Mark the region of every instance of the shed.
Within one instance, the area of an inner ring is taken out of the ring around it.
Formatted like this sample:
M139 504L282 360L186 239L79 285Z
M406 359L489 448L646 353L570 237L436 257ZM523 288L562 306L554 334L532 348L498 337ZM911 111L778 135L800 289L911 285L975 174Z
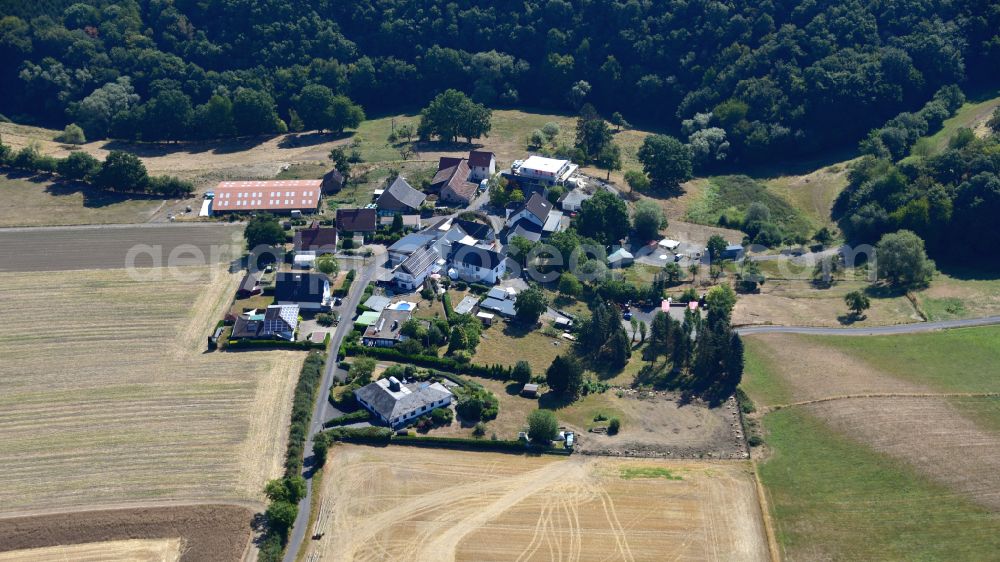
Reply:
M480 311L475 316L486 326L491 326L496 316L493 314Z
M301 269L310 269L315 265L316 257L315 252L300 252L295 255L293 259L293 267Z
M538 384L528 383L523 386L521 393L524 396L533 398L538 396L538 391L539 387Z
M610 265L616 266L626 266L632 264L635 256L624 248L620 248L608 256L607 260Z
M460 314L470 314L478 302L478 298L471 295L466 295L454 308L454 312Z
M672 251L680 246L680 242L672 239L667 238L658 242L658 246L659 246Z
M729 244L725 249L722 254L722 259L738 260L743 257L744 249L741 245L737 244Z

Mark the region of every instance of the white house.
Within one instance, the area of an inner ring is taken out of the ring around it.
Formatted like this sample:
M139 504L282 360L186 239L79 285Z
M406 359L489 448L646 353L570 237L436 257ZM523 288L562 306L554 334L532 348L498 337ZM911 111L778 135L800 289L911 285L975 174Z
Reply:
M401 289L408 290L413 290L422 285L435 263L440 257L436 251L431 247L422 247L414 252L395 269L394 274L394 279L396 283Z
M511 212L506 221L507 226L510 227L522 220L527 220L540 227L544 226L553 207L551 203L538 193L533 193L530 198L519 207Z
M359 403L392 428L402 427L415 418L427 414L435 408L447 407L451 402L453 397L452 393L439 383L420 383L404 384L393 376L386 379L380 379L356 390L354 394Z
M579 167L568 160L560 160L533 155L522 161L515 161L511 168L511 174L539 182L549 186L564 183Z
M489 284L495 284L499 282L506 271L505 254L491 249L459 243L453 246L450 262L452 267L458 274L461 279L470 282Z

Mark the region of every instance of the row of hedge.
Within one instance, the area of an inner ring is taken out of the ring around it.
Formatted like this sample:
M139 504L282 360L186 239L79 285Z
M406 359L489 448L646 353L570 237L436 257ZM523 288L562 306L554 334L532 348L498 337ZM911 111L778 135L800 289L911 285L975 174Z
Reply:
M389 428L381 427L349 428L340 427L324 432L324 438L333 441L382 445L391 444L464 450L518 453L528 453L562 455L566 456L572 454L572 450L547 447L530 444L517 440L495 440L429 436L395 435Z
M304 448L313 411L318 387L322 379L326 362L324 353L313 351L305 358L293 396L293 406L291 416L283 482L290 488L302 486L301 474L304 460ZM265 562L276 562L281 560L291 526L293 525L297 514L297 505L303 499L303 495L292 498L272 498L266 513L266 531L260 550L258 559ZM322 448L325 456L325 444Z
M282 340L254 340L248 339L232 340L228 340L226 349L281 349L304 350L325 350L329 344L331 337L328 332L323 342L299 341L294 342Z
M365 346L350 341L344 343L341 348L341 355L346 356L361 355L375 358L409 363L418 366L493 379L498 380L508 380L512 379L513 368L500 365L485 365L469 363L453 358L419 354L406 354L394 348L371 347Z
M339 288L334 291L334 296L344 298L349 292L356 275L356 271L352 269L347 272L343 285Z
M368 410L360 409L360 410L340 416L334 418L324 423L324 427L328 428L362 422L371 420L371 414Z

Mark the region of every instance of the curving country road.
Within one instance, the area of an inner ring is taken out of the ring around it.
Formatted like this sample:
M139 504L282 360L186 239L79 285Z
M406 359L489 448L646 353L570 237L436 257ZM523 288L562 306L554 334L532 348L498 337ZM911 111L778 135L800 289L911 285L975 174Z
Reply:
M765 334L772 333L820 335L835 336L858 336L907 334L934 331L945 329L983 326L1000 324L1000 315L977 318L950 320L872 327L840 328L808 327L798 326L747 326L736 328L737 333L741 335Z

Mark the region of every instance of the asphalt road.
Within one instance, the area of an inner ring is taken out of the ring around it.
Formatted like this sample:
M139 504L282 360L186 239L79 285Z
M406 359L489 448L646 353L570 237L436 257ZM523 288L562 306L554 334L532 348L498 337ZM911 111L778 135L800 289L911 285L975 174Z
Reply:
M353 328L352 316L368 283L374 279L378 261L385 255L372 258L362 264L358 264L358 272L347 298L343 300L340 309L343 313L343 317L331 339L324 377L318 393L304 450L305 459L303 475L306 479L306 496L299 504L298 514L290 535L284 558L284 562L294 562L307 533L313 489L312 475L315 469L313 447L313 437L323 429L323 424L331 413L332 407L329 403L328 397L337 369L337 353L344 338Z
M89 269L117 269L132 266L139 268L176 265L198 265L227 262L238 257L242 249L242 224L212 223L148 223L139 225L115 225L18 228L0 229L0 271L16 272L25 271L59 271Z
M765 334L772 333L844 336L893 335L926 332L944 329L983 326L1000 324L1000 316L989 316L988 317L954 320L937 321L874 327L836 328L782 326L749 326L737 328L736 331L741 335Z

